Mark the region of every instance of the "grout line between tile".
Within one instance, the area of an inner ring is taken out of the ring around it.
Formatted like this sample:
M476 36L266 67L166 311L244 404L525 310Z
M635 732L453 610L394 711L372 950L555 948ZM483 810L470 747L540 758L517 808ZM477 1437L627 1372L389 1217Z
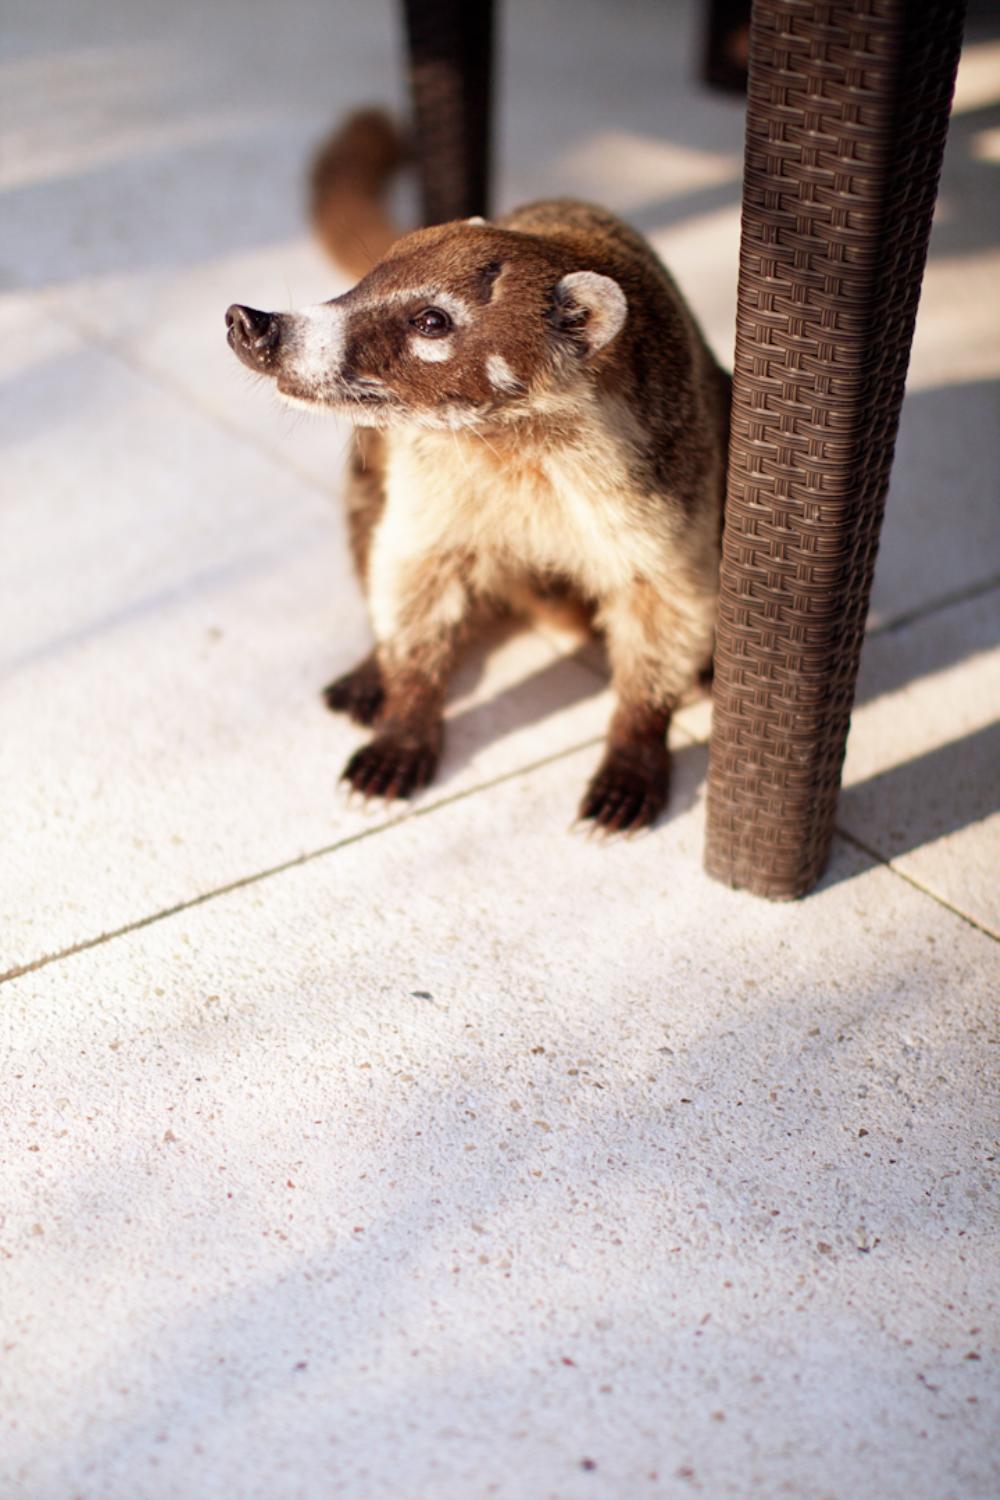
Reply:
M354 431L335 454L331 443L331 463L339 476L336 484L326 484L309 470L299 466L286 454L259 440L253 432L239 425L198 395L188 386L159 367L146 362L125 340L104 335L72 308L66 307L65 316L83 338L118 359L130 369L161 385L231 437L245 443L281 470L286 471L302 484L329 499L339 499L342 489L341 470L346 469L347 453Z
M578 752L603 743L603 736L594 736L515 769L373 827L360 830L346 837L224 884L96 936L14 967L0 975L0 985L39 971L59 961L86 952L237 891L306 865L375 836L384 833L557 762ZM1000 942L1000 935L898 868L878 851L842 828L835 826L835 835L988 938ZM702 743L680 725L677 729L690 747Z
M916 890L956 916L968 925L994 941L1000 942L1000 933L982 923L900 868L876 849L836 824L834 830L835 835L865 854Z
M925 604L900 613L870 628L866 633L866 639L879 637L888 634L959 604L971 601L1000 587L1000 572L941 596Z
M580 751L603 743L603 736L595 736L503 773L490 780L440 798L424 807L418 807L409 812L269 867L241 877L96 936L14 967L0 975L0 985L38 971L54 963L87 951L234 892L257 884L315 861L377 835L394 829L568 757Z

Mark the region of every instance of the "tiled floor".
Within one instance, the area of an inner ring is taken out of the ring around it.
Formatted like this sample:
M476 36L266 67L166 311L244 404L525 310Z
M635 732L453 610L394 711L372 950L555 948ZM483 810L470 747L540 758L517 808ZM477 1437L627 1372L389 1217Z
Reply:
M672 812L649 837L604 847L567 831L610 709L599 661L542 632L501 636L456 683L443 776L409 815L350 809L335 782L357 732L323 712L316 691L369 641L336 506L346 432L282 413L235 365L221 337L225 305L306 303L342 286L301 230L300 182L310 143L352 102L399 97L394 7L299 0L284 5L63 3L9 7L0 88L5 130L0 364L3 852L0 856L3 1184L0 1200L0 1495L26 1500L327 1500L570 1500L634 1495L984 1500L1000 1491L996 1170L1000 883L1000 539L998 492L1000 41L975 18L963 67L876 585L831 867L818 893L794 907L772 907L712 885L700 871L708 702L678 716ZM610 203L651 233L725 356L733 323L742 119L740 106L694 89L689 5L511 2L505 10L501 201L570 190Z

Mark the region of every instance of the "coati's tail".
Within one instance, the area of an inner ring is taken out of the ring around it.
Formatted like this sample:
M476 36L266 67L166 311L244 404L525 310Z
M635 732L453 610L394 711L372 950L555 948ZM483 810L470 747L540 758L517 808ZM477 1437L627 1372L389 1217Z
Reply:
M383 201L389 182L408 156L405 143L394 121L380 109L364 109L349 115L317 153L310 177L310 209L313 226L320 240L338 264L358 279L386 252L399 233L390 220Z

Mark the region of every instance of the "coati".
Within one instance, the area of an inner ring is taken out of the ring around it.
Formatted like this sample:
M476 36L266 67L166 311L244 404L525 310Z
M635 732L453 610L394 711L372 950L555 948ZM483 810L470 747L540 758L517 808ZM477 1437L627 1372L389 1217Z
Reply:
M319 156L314 173L313 221L335 257L361 280L343 296L287 314L232 305L226 314L229 343L245 366L274 378L278 392L294 405L330 408L359 429L346 494L351 549L367 597L376 645L370 655L325 690L326 704L375 729L374 738L351 757L342 776L366 797L407 798L431 781L442 749L444 693L457 655L482 612L559 604L606 638L617 699L602 760L585 793L579 815L611 834L650 825L665 804L668 787L667 728L678 698L711 661L717 585L730 386L670 276L640 234L602 209L568 199L532 203L490 222L467 219L397 236L381 205L382 192L401 155L401 141L388 117L371 110L352 117Z

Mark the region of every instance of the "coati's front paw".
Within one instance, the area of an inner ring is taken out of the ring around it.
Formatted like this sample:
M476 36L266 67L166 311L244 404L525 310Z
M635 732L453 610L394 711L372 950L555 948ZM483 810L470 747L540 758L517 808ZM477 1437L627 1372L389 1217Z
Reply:
M652 824L666 804L669 784L669 757L665 746L644 747L640 752L623 748L611 748L590 783L579 810L579 819L591 821L603 833L634 833Z
M439 749L435 744L399 740L389 734L377 737L352 755L340 777L366 798L405 799L412 796L432 780L438 763Z
M382 707L384 700L384 691L379 664L373 652L350 671L332 682L323 691L322 696L327 707L332 711L345 713L356 722L366 727L373 725Z

